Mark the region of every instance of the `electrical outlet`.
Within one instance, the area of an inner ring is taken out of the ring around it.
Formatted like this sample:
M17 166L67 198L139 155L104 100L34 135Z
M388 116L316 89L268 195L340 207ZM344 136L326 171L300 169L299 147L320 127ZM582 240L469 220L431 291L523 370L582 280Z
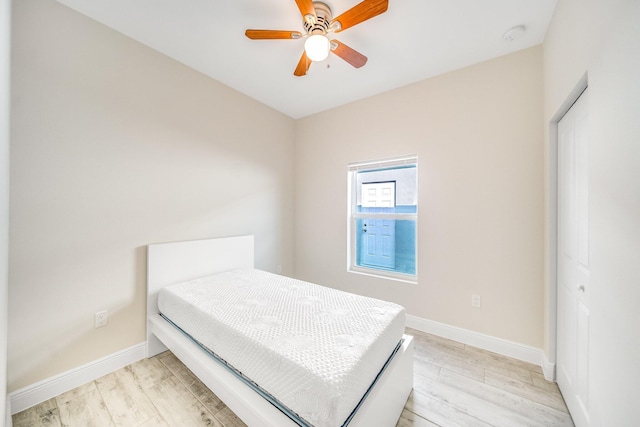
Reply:
M94 327L97 328L107 326L108 322L108 314L107 310L103 310L105 311L96 312L94 315Z
M474 307L479 308L481 307L481 299L480 295L472 295L471 301L471 305Z

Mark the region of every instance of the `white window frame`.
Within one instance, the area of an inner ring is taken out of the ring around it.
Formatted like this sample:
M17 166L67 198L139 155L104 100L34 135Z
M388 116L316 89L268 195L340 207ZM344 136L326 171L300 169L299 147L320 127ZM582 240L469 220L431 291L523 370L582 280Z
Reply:
M414 284L418 282L418 213L419 209L418 202L418 158L416 154L400 157L373 161L348 163L348 179L347 204L348 208L347 217L347 271L353 273L388 279ZM405 220L415 220L415 274L402 273L381 269L365 267L357 265L356 246L357 233L356 220L362 218ZM363 213L357 212L357 183L356 174L361 171L399 167L400 166L416 165L416 213L396 213L392 214L378 213Z

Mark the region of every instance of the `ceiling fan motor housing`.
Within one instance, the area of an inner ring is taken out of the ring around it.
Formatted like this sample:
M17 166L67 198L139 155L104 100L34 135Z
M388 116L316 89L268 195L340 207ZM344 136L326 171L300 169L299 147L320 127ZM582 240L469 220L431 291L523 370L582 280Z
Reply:
M308 35L317 34L326 34L329 30L331 18L331 11L330 7L326 4L322 2L314 2L313 4L315 9L316 15L313 19L303 19L303 24L306 31Z

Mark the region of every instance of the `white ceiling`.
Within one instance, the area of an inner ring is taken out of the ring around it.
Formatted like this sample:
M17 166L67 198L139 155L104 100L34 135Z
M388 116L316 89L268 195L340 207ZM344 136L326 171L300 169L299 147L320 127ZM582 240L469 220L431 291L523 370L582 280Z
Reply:
M257 100L293 118L299 118L466 66L542 43L557 0L390 0L387 12L332 36L368 57L367 65L357 70L335 55L320 63L314 63L305 77L295 77L293 73L303 50L304 40L250 40L244 36L245 28L291 30L303 32L301 15L294 0L57 0L62 3ZM335 17L357 4L360 0L326 0ZM503 32L517 25L524 25L527 32L520 38L510 42L503 39Z

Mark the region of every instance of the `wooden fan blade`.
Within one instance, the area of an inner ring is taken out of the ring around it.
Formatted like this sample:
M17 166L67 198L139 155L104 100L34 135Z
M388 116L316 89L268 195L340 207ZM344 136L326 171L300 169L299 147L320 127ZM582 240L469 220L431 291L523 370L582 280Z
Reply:
M296 76L305 76L312 62L307 56L305 51L303 51L302 55L298 64L294 72L295 77Z
M296 0L297 5L305 21L307 21L307 16L309 15L313 16L314 20L315 20L316 13L315 8L313 4L313 0Z
M297 31L275 30L269 30L249 29L245 31L245 35L249 38L254 40L267 39L298 39L302 37L301 33Z
M368 58L355 50L337 40L333 39L331 42L331 51L344 60L356 68L360 68L366 64Z
M363 0L363 1L345 12L332 20L331 25L337 22L339 23L339 28L334 31L339 32L351 27L385 12L388 7L388 0Z

